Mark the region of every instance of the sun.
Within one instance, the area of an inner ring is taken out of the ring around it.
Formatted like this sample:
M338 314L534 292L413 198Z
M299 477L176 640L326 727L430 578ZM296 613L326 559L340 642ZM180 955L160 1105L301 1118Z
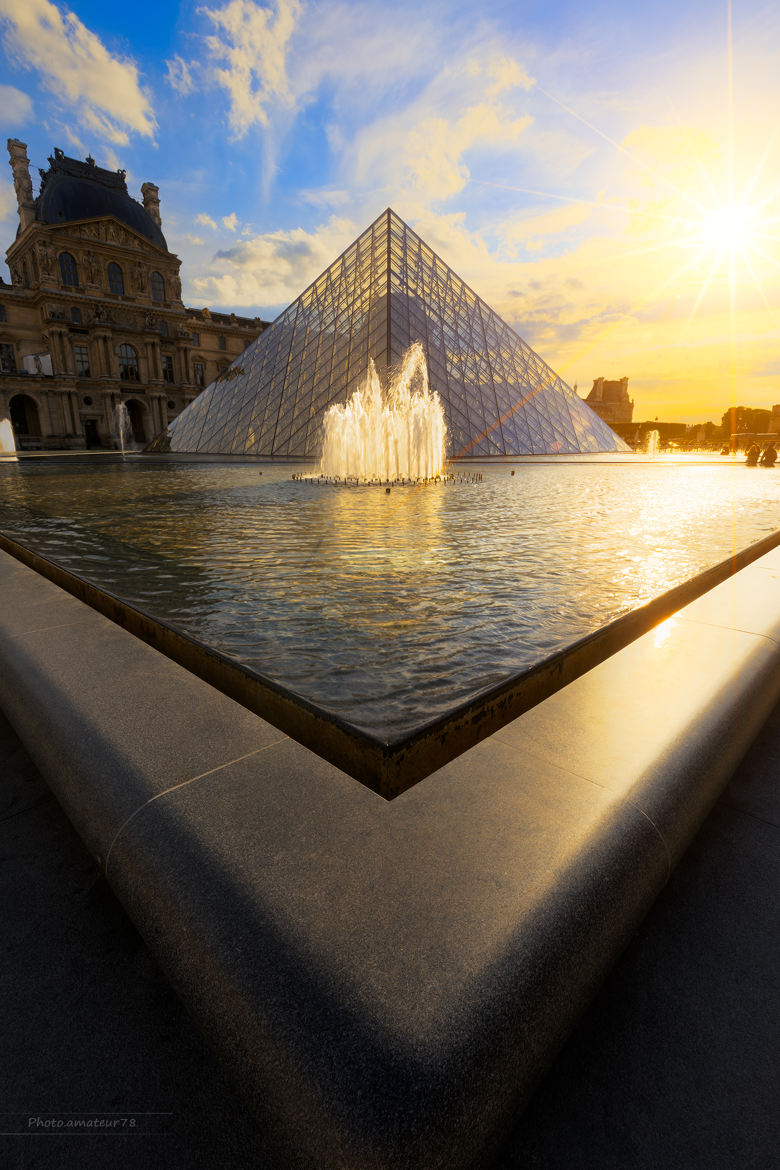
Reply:
M739 253L756 248L762 233L759 208L746 204L727 204L716 207L704 216L698 231L698 242L706 251L727 254Z
M776 192L769 198L757 198L754 183L741 197L719 198L712 192L708 204L690 199L696 215L686 217L685 230L681 235L673 232L667 242L668 246L681 245L683 258L674 272L673 283L682 283L685 277L689 288L691 279L699 286L691 310L691 319L696 316L710 290L727 289L732 311L736 308L738 290L744 297L750 287L767 310L770 306L764 286L773 287L775 279L772 273L779 267L778 252L780 222L776 212Z

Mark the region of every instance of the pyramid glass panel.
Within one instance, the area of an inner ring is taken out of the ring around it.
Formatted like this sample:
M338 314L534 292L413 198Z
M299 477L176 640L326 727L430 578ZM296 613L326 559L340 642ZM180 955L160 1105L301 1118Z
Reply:
M243 354L187 407L152 444L152 449L211 454L252 454L285 458L319 458L323 417L330 405L344 404L366 375L372 358L382 380L417 340L425 350L431 387L440 395L446 419L449 457L629 451L628 447L484 301L475 293L389 208L265 330Z

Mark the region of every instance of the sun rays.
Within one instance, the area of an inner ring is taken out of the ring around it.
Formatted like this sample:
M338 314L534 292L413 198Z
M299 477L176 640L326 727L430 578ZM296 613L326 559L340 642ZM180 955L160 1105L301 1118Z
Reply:
M568 186L516 183L472 176L471 183L517 192L527 210L524 218L519 207L507 221L505 238L498 233L505 260L522 259L506 306L519 325L552 316L543 344L556 346L571 382L584 365L606 362L630 369L652 397L640 408L648 413L672 384L680 398L661 407L667 417L721 409L747 393L777 396L771 382L776 366L773 344L780 299L780 133L766 104L759 101L745 42L734 52L731 5L723 4L721 53L697 88L681 86L666 95L666 113L652 90L640 113L603 99L616 118L607 122L568 97L563 101L537 80L535 116L542 120L544 107L557 109L560 127L576 125L585 165L573 166ZM577 218L554 217L543 210L557 204L577 206L583 213ZM582 291L573 297L568 290L576 283ZM539 290L553 289L554 303Z

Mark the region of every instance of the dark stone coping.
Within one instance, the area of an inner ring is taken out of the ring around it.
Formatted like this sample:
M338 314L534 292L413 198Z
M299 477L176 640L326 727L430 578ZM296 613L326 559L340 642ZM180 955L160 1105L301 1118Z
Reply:
M0 704L152 950L276 1143L282 1163L298 1170L456 1170L489 1165L512 1121L663 885L670 871L780 696L780 549L774 549L389 803L8 555L0 553Z
M0 548L259 716L384 797L392 799L564 687L721 582L780 544L780 531L766 537L548 657L413 730L390 739L377 736L320 707L282 685L40 555L0 531Z

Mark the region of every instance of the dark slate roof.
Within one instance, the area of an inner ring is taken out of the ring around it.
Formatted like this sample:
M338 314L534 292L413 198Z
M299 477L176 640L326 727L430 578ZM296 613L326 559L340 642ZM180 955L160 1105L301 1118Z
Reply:
M46 224L57 225L75 221L112 216L149 241L167 251L167 243L161 230L141 204L132 198L127 191L124 171L112 172L98 167L90 157L84 162L66 157L61 150L55 150L54 156L49 158L50 167L48 171L41 170L41 189L36 202L36 219Z

